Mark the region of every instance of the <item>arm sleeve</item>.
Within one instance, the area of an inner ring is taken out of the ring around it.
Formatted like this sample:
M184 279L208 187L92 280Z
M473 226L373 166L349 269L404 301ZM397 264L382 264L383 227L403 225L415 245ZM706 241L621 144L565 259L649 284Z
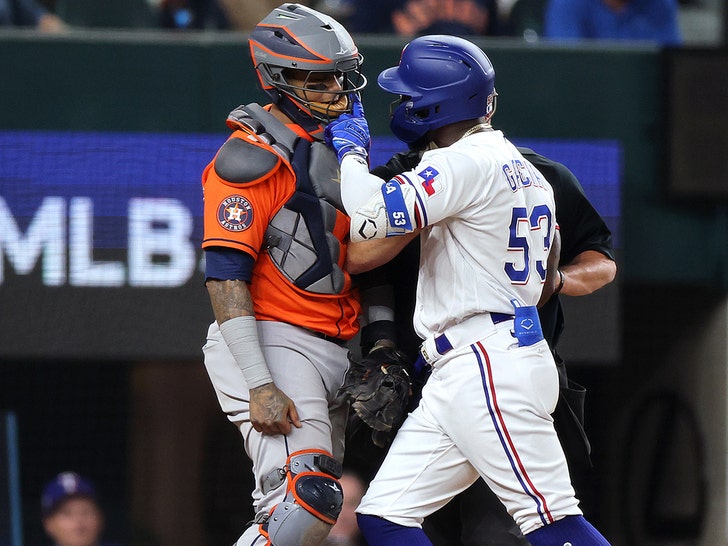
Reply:
M380 191L382 184L382 179L370 173L366 162L354 154L349 154L343 158L341 166L342 201L348 215L353 216L357 210L363 207L369 202L372 197Z
M343 158L341 165L342 202L351 219L350 230L351 241L356 242L406 234L422 226L416 222L416 191L411 185L395 179L384 183L377 176L370 174L365 161L355 154L349 154Z

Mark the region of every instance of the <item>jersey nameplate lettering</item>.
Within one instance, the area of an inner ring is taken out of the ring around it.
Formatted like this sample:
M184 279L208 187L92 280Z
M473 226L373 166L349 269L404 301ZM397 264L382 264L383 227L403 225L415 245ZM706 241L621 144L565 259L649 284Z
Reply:
M503 164L501 168L508 182L511 191L515 192L521 189L531 187L544 188L545 182L542 177L534 167L526 160L514 160L509 164Z

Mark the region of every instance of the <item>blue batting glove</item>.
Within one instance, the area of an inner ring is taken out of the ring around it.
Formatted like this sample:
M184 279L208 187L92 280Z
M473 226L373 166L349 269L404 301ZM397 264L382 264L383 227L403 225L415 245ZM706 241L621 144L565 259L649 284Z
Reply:
M363 107L358 96L354 95L352 99L353 103L352 114L343 114L329 124L325 129L324 137L327 144L329 145L336 151L339 162L343 160L344 156L350 153L354 153L364 158L368 156L368 150L370 146L370 135L366 118L364 116Z

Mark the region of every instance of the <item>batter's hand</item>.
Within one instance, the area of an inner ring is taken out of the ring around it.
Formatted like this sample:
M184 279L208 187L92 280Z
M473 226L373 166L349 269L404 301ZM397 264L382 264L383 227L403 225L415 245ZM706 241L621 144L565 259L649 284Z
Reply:
M277 388L273 382L250 390L250 418L253 428L264 435L289 434L292 429L291 425L301 429L301 422L294 403L285 393Z
M367 121L364 115L363 107L358 96L354 95L351 99L353 102L352 114L343 114L326 126L324 135L326 143L335 149L340 163L344 156L350 153L354 153L365 158L368 156L368 150L370 146L370 135Z

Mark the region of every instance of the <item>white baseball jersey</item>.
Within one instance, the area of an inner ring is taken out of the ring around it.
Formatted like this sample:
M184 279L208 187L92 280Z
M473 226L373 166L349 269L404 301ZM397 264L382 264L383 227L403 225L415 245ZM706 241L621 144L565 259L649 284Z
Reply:
M547 258L556 227L553 191L540 173L496 130L469 135L446 148L426 152L417 167L384 184L369 176L360 159L345 157L342 163L342 198L352 218L352 240L390 236L422 228L420 265L414 323L418 334L424 339L421 353L432 369L418 406L406 419L356 512L375 516L405 527L420 527L423 520L482 476L526 535L565 516L582 514L570 482L566 460L551 419L559 394L558 375L551 351L540 333L533 342L522 342L518 328L536 327L535 309L546 274ZM513 319L515 306L535 313Z
M426 152L417 168L394 178L401 186L405 210L397 211L398 201L387 199L386 194L394 183L382 186L379 179L363 181L361 176L351 176L352 167L347 157L342 165L342 193L347 210L352 216L352 240L362 239L361 222L389 223L386 228L378 225L374 238L420 228L422 249L414 324L419 336L425 338L471 316L488 312L512 314L514 298L518 305L535 305L540 296L546 273L546 263L555 227L555 207L552 189L542 176L498 130L474 133L446 148ZM405 213L410 221L410 229L398 231L392 219L399 212ZM369 188L383 186L364 204L364 186Z

